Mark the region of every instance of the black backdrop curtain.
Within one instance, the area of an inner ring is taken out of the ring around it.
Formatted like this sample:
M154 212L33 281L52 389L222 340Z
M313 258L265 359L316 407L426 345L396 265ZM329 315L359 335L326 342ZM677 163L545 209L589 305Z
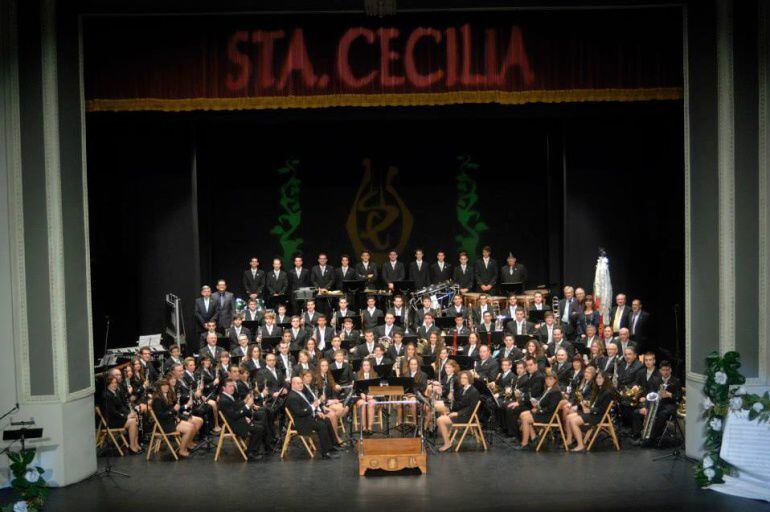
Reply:
M673 349L673 307L683 303L684 233L681 104L674 102L630 105L519 108L468 106L434 109L396 109L329 110L196 115L130 114L88 114L88 161L95 341L100 354L106 314L112 318L111 346L131 345L138 335L163 331L163 293L174 292L182 298L189 328L191 307L199 286L224 275L238 291L239 277L249 255L256 253L266 268L270 257L285 250L270 231L277 223L278 187L290 176L276 171L289 159L296 159L301 188L303 249L313 263L317 250L327 250L334 258L353 247L344 224L362 179L362 159L369 156L378 173L392 165L399 168L396 183L414 218L413 230L405 250L424 245L432 261L434 250L444 246L453 260L458 247L457 196L458 155L469 154L476 165L479 199L475 207L489 228L481 233L479 243L491 243L499 260L512 249L530 269L533 283L579 285L591 289L598 246L609 251L614 289L641 297L652 314L659 344ZM191 162L197 145L197 175Z

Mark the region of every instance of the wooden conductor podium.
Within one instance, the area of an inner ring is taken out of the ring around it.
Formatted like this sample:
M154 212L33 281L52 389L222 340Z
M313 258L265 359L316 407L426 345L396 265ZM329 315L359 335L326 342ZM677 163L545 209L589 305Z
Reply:
M411 437L407 438L392 438L364 439L359 445L359 475L363 476L368 469L379 469L389 471L396 471L407 469L419 468L422 474L427 474L427 457L420 437ZM405 389L401 386L371 386L369 390L369 396L384 397L390 399L402 397Z
M427 474L427 460L426 453L422 445L422 440L418 437L404 438L364 439L359 449L359 475L363 476L368 469L380 469L388 471L396 471L406 469L419 468L422 474Z

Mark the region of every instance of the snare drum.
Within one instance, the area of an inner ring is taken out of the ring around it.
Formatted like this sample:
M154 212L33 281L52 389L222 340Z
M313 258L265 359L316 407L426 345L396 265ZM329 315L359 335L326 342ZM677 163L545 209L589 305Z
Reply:
M481 294L477 292L468 292L463 295L465 305L468 309L477 307L479 298Z

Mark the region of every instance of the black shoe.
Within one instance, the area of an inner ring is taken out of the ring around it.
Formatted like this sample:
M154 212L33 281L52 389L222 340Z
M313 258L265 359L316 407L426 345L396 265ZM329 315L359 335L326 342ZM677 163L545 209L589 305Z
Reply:
M322 455L323 460L335 459L339 459L340 455L337 453L332 452L328 452Z
M338 445L333 445L335 446L332 446L331 450L335 452L339 452L344 451L344 449L343 447Z
M532 443L527 443L529 444L525 445L518 444L513 447L514 450L522 451L527 450L529 450Z
M255 462L260 461L263 459L263 455L260 453L249 453L247 457L249 462Z

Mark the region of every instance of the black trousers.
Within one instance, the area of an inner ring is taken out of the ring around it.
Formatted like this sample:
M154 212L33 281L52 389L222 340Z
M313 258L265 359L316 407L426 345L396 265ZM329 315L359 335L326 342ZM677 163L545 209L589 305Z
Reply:
M249 429L248 442L248 453L258 453L263 445L264 441L265 427L264 420L256 417L249 424L248 431Z
M504 424L506 433L512 436L518 434L520 430L518 424L519 417L522 412L530 409L529 403L520 403L519 407L510 408L506 406L504 410L505 420Z
M331 451L333 444L334 434L331 420L327 418L322 419L317 417L313 418L313 430L318 436L320 444L320 449L322 454L325 454Z
M676 406L671 404L661 404L659 407L653 422L650 438L652 440L658 439L662 434L668 419L676 410ZM644 423L646 417L641 415L637 409L633 413L633 433L639 435L641 433Z

